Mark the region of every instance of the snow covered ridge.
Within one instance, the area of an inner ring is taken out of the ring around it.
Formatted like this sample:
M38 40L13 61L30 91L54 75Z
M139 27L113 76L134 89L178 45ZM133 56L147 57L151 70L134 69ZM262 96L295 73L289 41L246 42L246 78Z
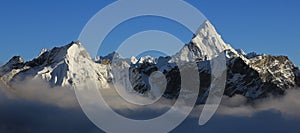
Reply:
M56 47L51 50L47 51L43 50L43 52L36 58L32 60L24 63L22 57L14 57L6 64L0 68L0 74L1 80L8 83L21 80L25 78L41 78L47 80L53 86L61 86L66 87L79 85L80 83L84 83L87 77L94 79L98 83L99 87L106 87L107 83L107 80L110 76L108 72L108 66L99 64L93 61L86 51L80 43L81 42L73 42L65 46L60 47Z
M26 78L40 78L48 81L50 85L66 87L78 86L85 83L85 79L91 79L97 83L98 87L104 89L109 88L114 80L129 80L133 89L128 91L135 91L142 94L147 94L151 91L149 83L149 77L153 71L159 71L166 76L167 86L163 96L169 98L176 98L181 90L180 79L180 73L177 66L174 62L186 62L187 67L190 62L197 63L200 77L200 86L199 103L205 102L210 84L211 77L210 60L215 58L215 55L223 52L226 56L227 62L227 79L225 95L232 96L239 94L251 99L263 98L269 95L283 95L287 89L294 89L300 86L300 70L285 56L260 55L255 53L246 53L242 50L236 50L229 45L225 43L212 24L207 20L199 29L189 44L187 44L176 54L170 57L166 57L154 58L150 56L146 56L139 59L132 57L129 59L125 59L119 54L114 52L106 56L92 59L79 41L60 47L56 47L51 50L42 50L38 57L30 61L24 62L21 56L15 56L7 63L0 68L0 80L8 86L14 82L17 82ZM123 70L118 73L113 73L111 68L116 67ZM129 70L129 79L124 79L124 74Z

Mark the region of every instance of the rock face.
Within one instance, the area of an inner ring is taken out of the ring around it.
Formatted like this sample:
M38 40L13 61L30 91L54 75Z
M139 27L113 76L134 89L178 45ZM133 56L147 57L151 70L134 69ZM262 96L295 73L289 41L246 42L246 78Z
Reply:
M210 60L223 51L226 55L227 77L226 82L225 95L230 96L234 96L236 93L244 96L251 100L253 100L266 97L270 95L283 95L287 89L294 89L299 87L300 78L299 69L285 56L260 55L253 52L248 54L247 54L242 50L235 50L230 45L225 43L212 25L207 20L201 27L190 43L184 46L182 50L175 55L171 57L160 58L155 61L152 60L138 63L138 64L131 67L132 73L135 77L130 81L134 85L134 89L140 93L144 93L150 89L147 77L154 71L160 71L167 77L167 88L164 96L170 98L175 98L178 96L180 89L180 71L174 62L194 62L198 64L198 67L200 79L200 86L199 101L200 103L205 102L208 92L208 88L210 87L211 77L211 62Z
M22 57L18 56L15 56L9 60L9 62L4 65L0 67L0 75L1 77L12 71L16 69L19 69L23 67L24 65L24 61Z
M7 63L0 68L0 79L7 84L28 78L42 78L50 84L54 86L68 86L66 87L78 86L85 83L85 80L90 79L96 82L99 88L107 88L116 80L121 80L129 83L132 87L133 91L143 94L151 92L151 87L150 78L154 72L160 72L165 76L166 82L166 89L163 96L167 98L177 98L181 89L181 76L178 63L181 63L185 68L189 68L189 63L196 63L200 78L200 81L191 81L194 82L200 82L199 93L199 103L205 102L211 83L212 72L211 68L212 60L222 53L224 53L226 61L227 73L225 95L232 96L239 94L244 96L251 100L262 98L272 95L283 95L287 89L294 89L300 86L300 70L285 56L260 55L255 53L246 54L243 50L235 50L230 45L225 43L210 22L206 21L199 29L190 43L185 45L178 53L172 56L155 58L148 56L137 59L134 56L129 59L123 59L119 54L115 52L106 56L93 60L79 42L73 42L65 46L60 47L56 47L51 50L43 50L38 57L25 63L20 56L15 56ZM113 68L118 68L118 72L113 72Z
M265 97L270 94L277 95L283 95L286 89L293 89L298 87L296 77L295 70L299 70L287 57L283 56L272 56L263 55L248 59L250 62L249 64L245 63L242 59L238 58L232 58L230 62L228 62L228 77L225 95L232 96L235 94L241 94L251 99L262 98L260 97Z

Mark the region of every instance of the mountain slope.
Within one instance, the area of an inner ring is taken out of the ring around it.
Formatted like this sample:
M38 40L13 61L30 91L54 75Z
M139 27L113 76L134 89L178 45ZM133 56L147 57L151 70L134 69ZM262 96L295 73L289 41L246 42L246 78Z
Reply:
M214 27L209 21L205 21L200 27L198 31L194 36L190 43L184 46L181 51L180 51L175 55L173 56L173 60L177 62L181 62L183 61L185 62L206 60L210 60L215 57L220 53L226 50L227 50L234 54L238 55L238 52L234 49L228 44L225 43Z
M85 82L86 78L90 78L97 82L99 86L103 87L107 87L107 77L110 77L108 71L107 73L108 66L99 64L94 62L86 51L80 43L81 42L74 42L62 47L56 47L49 51L43 51L40 56L30 61L26 62L22 61L21 57L14 57L6 64L0 68L0 72L2 80L9 83L14 82L28 78L40 78L44 79L50 83L50 85L68 87L75 86L79 84Z
M211 79L211 60L223 53L226 55L227 77L226 82L225 95L232 96L239 94L244 96L252 100L265 97L269 95L283 95L287 89L293 89L299 87L300 83L300 70L285 56L259 55L255 53L246 54L243 50L235 50L230 45L225 43L214 27L209 21L205 21L193 38L190 43L185 45L178 53L172 56L155 58L149 56L143 57L137 60L134 56L130 59L123 59L118 53L114 53L92 60L91 58L80 42L73 42L65 46L53 48L52 50L43 50L38 57L25 63L20 56L15 56L7 63L0 68L0 80L9 85L20 80L28 78L41 78L47 81L54 86L74 87L84 83L88 79L95 81L100 88L107 88L111 85L113 81L123 81L125 86L132 86L133 91L143 94L148 94L152 92L151 84L149 81L152 73L159 71L166 77L166 89L164 93L164 97L171 98L177 98L181 89L181 78L180 71L177 64L182 63L187 69L190 63L196 63L200 78L199 97L198 103L205 102L209 90ZM117 67L117 72L112 69Z
M131 68L135 75L131 80L135 90L144 93L151 90L147 79L142 82L146 74L149 77L151 73L158 70L162 72L166 76L168 83L165 95L170 98L174 98L177 97L181 88L180 83L180 72L174 63L191 62L197 62L200 78L200 87L199 102L205 102L209 90L211 79L211 59L223 52L225 53L227 60L227 75L225 95L232 96L236 94L243 95L249 99L254 99L266 97L269 95L283 95L287 89L296 89L299 85L299 69L285 56L259 55L255 53L246 54L243 50L235 50L230 45L225 43L210 22L206 21L200 28L198 34L197 32L190 43L184 46L182 50L172 57L159 57L165 61L160 62L158 58L156 62L139 62L138 64Z

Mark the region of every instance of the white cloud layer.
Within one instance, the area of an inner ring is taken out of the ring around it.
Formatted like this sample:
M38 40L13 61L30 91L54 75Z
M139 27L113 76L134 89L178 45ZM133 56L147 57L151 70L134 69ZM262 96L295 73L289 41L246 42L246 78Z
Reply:
M218 110L218 114L225 115L242 116L246 116L250 117L257 113L265 111L275 111L279 112L286 118L291 118L296 117L300 118L300 90L298 89L296 90L287 90L286 94L284 96L274 97L271 96L268 98L263 99L254 101L253 103L247 103L247 99L243 96L237 95L231 98L225 96L223 99L222 104Z
M26 133L51 132L63 133L70 132L93 132L97 133L101 131L91 123L81 110L76 98L74 92L71 88L52 87L42 80L25 80L13 85L14 91L7 89L0 83L0 133L15 133L22 132ZM179 132L185 130L192 132L205 131L216 132L222 130L227 131L242 131L250 125L260 127L265 129L254 129L250 131L275 131L273 130L296 132L299 128L294 124L300 122L300 90L288 90L285 96L279 97L272 97L256 101L250 105L243 96L237 95L231 98L224 96L221 104L215 116L203 127L199 127L197 123L203 106L197 106L192 113L190 118L173 132ZM123 102L119 95L114 92L106 90L105 95L106 99L111 107L124 116L134 119L150 119L158 116L168 110L174 102L163 98L160 102L153 105L139 107L135 105ZM231 128L234 123L236 128ZM218 131L215 127L219 127Z

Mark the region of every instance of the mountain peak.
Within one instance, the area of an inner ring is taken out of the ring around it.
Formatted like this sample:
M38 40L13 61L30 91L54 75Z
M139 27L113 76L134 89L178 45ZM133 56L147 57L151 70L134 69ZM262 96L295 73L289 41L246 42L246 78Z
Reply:
M24 62L23 58L20 56L15 56L13 57L4 65L0 67L0 76L2 76L7 73L13 70L14 69L15 69L19 68L23 66Z
M15 77L19 77L16 79L23 79L28 77L26 76L32 76L35 78L40 78L44 79L50 83L50 85L65 86L71 86L74 84L79 84L87 78L87 77L95 79L100 82L106 81L98 70L98 69L102 68L100 64L95 63L90 57L85 49L79 41L75 42L72 42L64 46L54 48L50 50L43 50L39 56L30 61L23 63L22 57L17 56L11 59L11 61L7 64L14 64L12 65L7 65L0 68L0 78L4 78L4 81L8 82L12 81Z
M150 56L144 56L140 58L137 62L140 64L147 63L145 62L150 63L156 63L155 58L154 58Z
M121 57L121 55L115 51L101 58L106 59L113 61L111 60L116 59L122 58Z
M20 56L16 56L12 57L9 61L8 64L15 64L24 63L24 61L22 57Z
M19 56L15 56L5 65L0 68L0 79L9 84L12 81L18 81L14 79L24 79L28 76L36 78L41 78L47 81L52 85L61 86L72 86L79 87L84 85L88 79L95 82L99 88L107 88L111 85L112 81L123 81L127 84L127 72L134 91L144 93L152 89L149 86L149 76L155 71L161 71L166 76L167 82L165 97L170 98L177 97L180 91L180 71L176 63L189 66L189 63L185 64L187 62L196 62L199 71L200 77L203 77L200 82L202 83L199 89L203 90L199 95L203 102L208 95L212 74L210 68L212 63L208 61L224 51L227 56L226 64L228 69L226 74L226 88L225 95L232 96L236 94L241 94L250 99L260 98L267 95L268 93L281 94L287 89L299 87L300 83L300 71L288 58L283 56L279 57L273 56L262 56L252 53L246 55L242 50L234 50L230 45L225 43L214 27L209 21L205 21L190 43L185 45L182 50L172 57L166 57L154 58L150 56L141 57L138 61L134 56L130 59L123 59L118 53L114 52L104 57L99 58L93 61L85 49L79 41L60 47L56 47L51 50L44 50L41 55L31 61L24 63L23 59ZM103 61L103 59L108 59L100 64L96 61Z
M208 33L215 34L219 35L218 34L215 28L210 22L211 21L205 20L207 21L203 21L205 22L201 25L196 33L197 34L203 34Z
M219 35L215 28L209 21L205 21L200 27L194 38L192 39L191 44L192 45L193 45L200 50L200 51L199 55L203 57L208 57L206 58L211 59L218 54L226 50L229 50L233 52L233 53L237 53L230 45L225 43L222 38L221 35Z
M185 45L181 51L174 56L173 55L174 60L180 61L184 61L189 62L189 61L206 60L210 60L212 59L221 53L225 51L230 51L230 53L232 53L236 55L238 55L238 51L237 53L230 45L225 43L221 37L217 32L215 28L209 21L205 21L199 28L197 32L194 35L194 36L189 44Z
M79 47L83 47L80 41L79 40L75 42L73 41L67 45L63 46L64 47L71 47L75 45Z
M114 52L107 54L109 55L103 56L99 56L95 58L95 61L96 63L107 64L111 63L113 60L117 60L123 57L118 53L114 51Z
M28 62L26 62L26 65L31 67L42 66L46 66L59 63L62 61L65 61L70 59L71 58L77 58L80 56L89 59L91 59L88 53L78 40L77 42L72 42L64 46L58 47L54 47L53 49L49 50L43 50L38 57Z
M75 42L71 42L69 45L69 48L67 44L67 54L70 56L78 56L73 54L79 54L79 55L89 59L91 59L90 55L88 53L79 40Z
M21 64L24 64L24 61L22 57L20 56L15 56L11 58L6 64L1 67L5 68L3 67L9 68L13 68Z

